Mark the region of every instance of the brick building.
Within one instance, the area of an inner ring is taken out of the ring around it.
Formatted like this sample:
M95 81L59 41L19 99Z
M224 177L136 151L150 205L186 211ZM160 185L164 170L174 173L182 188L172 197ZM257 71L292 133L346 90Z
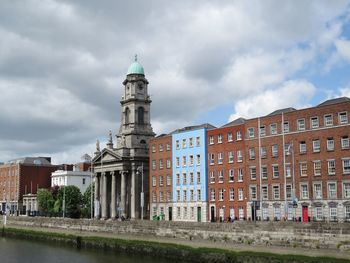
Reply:
M149 166L150 168L149 184L150 188L149 192L151 196L150 197L150 212L151 219L155 216L165 216L164 220L172 220L173 215L172 206L172 140L172 136L163 134L155 138L150 140L150 162Z
M244 143L244 134L245 132L244 119L241 118L227 124L220 128L208 130L207 134L208 164L208 192L209 212L208 216L210 221L219 221L241 219L246 219L246 199L247 195L246 186L244 159L245 148Z
M23 195L30 194L35 194L39 188L49 188L51 183L51 173L56 170L58 166L51 164L51 157L26 157L12 160L0 166L0 189L1 211L6 211L6 203L7 205L7 209L12 213L17 213L17 211L25 213L26 208L23 205Z

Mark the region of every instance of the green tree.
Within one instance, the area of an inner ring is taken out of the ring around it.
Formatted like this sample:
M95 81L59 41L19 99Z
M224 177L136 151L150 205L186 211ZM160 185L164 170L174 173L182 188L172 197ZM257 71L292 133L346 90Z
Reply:
M39 208L39 211L45 216L50 216L53 212L54 205L55 201L51 192L47 189L38 189L37 194L37 200Z
M85 191L83 195L82 204L82 216L88 218L92 217L91 216L91 190L94 195L94 185L92 184L90 184ZM95 205L93 204L92 204L93 206Z
M79 218L81 213L82 196L80 191L78 187L71 185L69 186L64 186L60 187L60 188L57 195L57 200L55 206L55 210L61 212L63 212L63 200L65 200L65 215L66 217L75 218Z

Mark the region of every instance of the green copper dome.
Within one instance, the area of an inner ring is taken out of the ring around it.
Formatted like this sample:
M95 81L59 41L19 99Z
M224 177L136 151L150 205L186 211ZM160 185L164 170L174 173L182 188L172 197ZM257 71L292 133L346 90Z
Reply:
M127 75L133 74L137 74L144 75L144 69L137 61L137 55L135 55L135 60L129 67L127 73Z

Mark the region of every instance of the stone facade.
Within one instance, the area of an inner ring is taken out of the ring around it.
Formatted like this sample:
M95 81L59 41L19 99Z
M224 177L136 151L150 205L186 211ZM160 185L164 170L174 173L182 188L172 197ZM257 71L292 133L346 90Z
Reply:
M119 133L116 136L118 144L114 147L111 131L109 134L109 138L106 149L100 150L99 142L96 143L96 152L93 161L95 189L95 208L94 212L95 218L101 218L103 219L121 217L128 218L140 218L143 211L143 217L147 216L148 201L149 163L148 149L149 141L154 135L150 121L150 106L151 102L148 92L148 82L144 75L142 66L136 61L129 67L127 78L123 81L124 89L121 101L121 117ZM143 71L133 72L135 65Z

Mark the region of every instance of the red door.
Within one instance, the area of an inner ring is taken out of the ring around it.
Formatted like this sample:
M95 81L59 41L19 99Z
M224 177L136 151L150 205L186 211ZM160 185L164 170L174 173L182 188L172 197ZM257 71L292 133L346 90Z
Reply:
M302 209L302 222L308 222L308 206L303 206Z

